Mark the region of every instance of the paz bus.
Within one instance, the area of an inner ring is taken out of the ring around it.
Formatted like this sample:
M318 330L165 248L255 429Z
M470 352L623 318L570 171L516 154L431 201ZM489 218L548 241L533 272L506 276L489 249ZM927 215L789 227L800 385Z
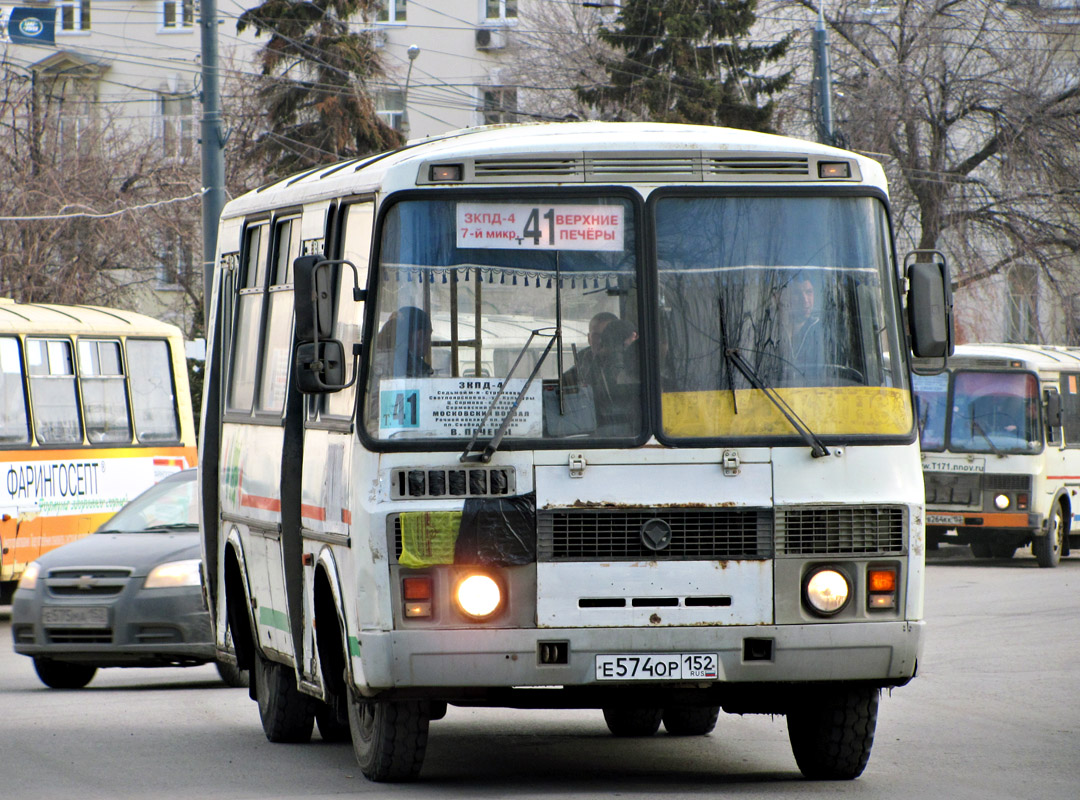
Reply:
M179 328L133 312L99 307L20 303L0 298L0 449L4 456L0 494L0 595L8 600L25 568L43 553L92 532L130 500L167 475L195 464L197 456L183 340Z
M1040 567L1053 568L1070 552L1070 539L1078 510L1076 498L1080 485L1080 349L1018 344L974 344L957 346L944 373L914 378L922 452L929 547L944 542L967 543L976 559L1012 559L1017 549L1030 545Z
M909 373L909 352L941 358L951 345L947 266L936 253L896 260L883 169L869 158L803 141L720 128L653 124L565 123L473 129L409 143L401 149L311 170L232 200L221 215L211 306L200 452L205 582L221 655L250 671L265 736L277 742L350 738L362 772L374 781L409 780L419 775L430 728L452 706L596 709L615 736L706 735L723 712L785 715L797 766L809 778L855 778L870 757L881 690L906 684L916 673L923 627L923 493Z

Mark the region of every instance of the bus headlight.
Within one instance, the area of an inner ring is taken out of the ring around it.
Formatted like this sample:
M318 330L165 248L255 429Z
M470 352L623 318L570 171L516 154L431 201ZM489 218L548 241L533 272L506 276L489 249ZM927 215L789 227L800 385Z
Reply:
M1010 505L1010 498L1005 494L997 494L994 499L994 504L997 509L1002 510L1008 509Z
M171 588L201 585L200 559L191 559L160 564L152 569L147 576L144 583L144 588Z
M480 574L474 574L465 578L458 583L454 596L457 606L467 615L476 619L481 619L489 617L501 608L502 602L502 592L498 583L488 575Z
M829 616L839 613L847 604L850 598L851 590L850 582L844 574L835 568L827 567L820 567L809 573L804 585L804 599L811 611L820 615Z

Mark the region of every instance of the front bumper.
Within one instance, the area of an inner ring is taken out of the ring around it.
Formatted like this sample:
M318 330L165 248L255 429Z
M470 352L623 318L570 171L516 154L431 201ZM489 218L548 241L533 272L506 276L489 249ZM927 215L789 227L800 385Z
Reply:
M12 606L12 632L15 652L28 656L49 658L103 667L116 666L184 666L214 661L215 651L209 616L199 587L145 590L131 585L116 597L78 599L49 597L39 588L28 595L25 591L16 593ZM46 608L76 615L87 609L104 609L105 625L80 621L76 624L57 622L45 624L43 619Z
M883 686L903 684L914 675L921 647L924 622L897 621L771 626L677 627L632 629L574 628L517 629L423 630L361 633L353 649L353 678L364 694L389 689L487 687L605 687L619 684L596 680L595 666L597 654L718 653L721 670L716 683L767 683L838 681L865 681ZM565 643L567 656L564 664L541 664L544 644ZM621 686L667 686L667 682L632 681Z

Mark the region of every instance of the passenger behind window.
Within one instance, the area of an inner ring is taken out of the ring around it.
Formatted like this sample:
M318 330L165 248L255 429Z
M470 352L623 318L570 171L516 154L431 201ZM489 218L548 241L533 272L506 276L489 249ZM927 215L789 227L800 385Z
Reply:
M581 350L573 349L575 365L563 374L563 386L580 386L593 384L596 367L595 359L597 343L601 334L610 323L619 319L614 313L605 311L594 315L589 323L587 338L589 345Z
M625 435L635 432L640 425L640 365L638 332L633 324L623 319L616 319L607 323L598 337L593 350L594 367L592 373L592 381L598 426L598 434Z
M434 371L427 359L431 344L432 327L429 315L423 310L413 306L405 306L392 313L377 335L376 342L375 368L378 375L384 378L415 377L426 377L432 375Z

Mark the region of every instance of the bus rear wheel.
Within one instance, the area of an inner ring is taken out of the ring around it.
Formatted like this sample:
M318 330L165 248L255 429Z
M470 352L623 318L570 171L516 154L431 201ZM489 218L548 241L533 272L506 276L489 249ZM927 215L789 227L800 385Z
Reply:
M269 741L277 743L305 743L311 740L315 719L313 699L301 693L298 689L293 671L285 666L256 655L255 674L251 676L255 681L257 700L264 733Z
M362 772L369 780L377 782L403 782L417 779L422 766L428 737L430 716L427 702L411 701L396 702L354 699L348 703L348 717L355 757Z
M604 719L610 732L616 737L642 737L651 736L657 732L663 715L662 708L614 706L603 708Z
M862 773L868 761L874 738L881 690L875 688L849 687L824 691L789 711L787 721L790 744L799 769L806 778L814 780L852 780Z

